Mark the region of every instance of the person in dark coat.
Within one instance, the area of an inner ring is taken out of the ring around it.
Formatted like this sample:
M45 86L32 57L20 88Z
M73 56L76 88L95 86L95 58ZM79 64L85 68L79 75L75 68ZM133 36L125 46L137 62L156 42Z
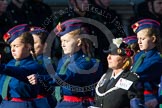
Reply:
M7 22L5 21L7 21L9 17L6 11L7 9L8 4L7 0L1 0L0 3L0 42L3 42L3 35L7 32L10 27L10 25L9 21Z
M136 97L138 97L137 93L138 87L137 89L136 85L138 82L139 76L136 74L129 71L131 64L131 58L129 58L133 55L133 51L129 48L127 44L124 43L122 38L115 38L117 39L113 39L113 43L109 46L111 46L110 49L105 53L109 53L108 54L107 58L109 70L103 75L97 84L96 88L95 89L96 93L95 102L95 106L88 107L91 108L130 108L130 100Z
M8 29L19 24L23 24L23 23L31 25L38 26L44 28L49 32L51 32L53 29L53 21L49 20L50 16L51 18L52 12L52 11L50 7L41 0L11 0L8 5L6 13L8 17L6 17L5 23L7 23L9 24L9 28Z

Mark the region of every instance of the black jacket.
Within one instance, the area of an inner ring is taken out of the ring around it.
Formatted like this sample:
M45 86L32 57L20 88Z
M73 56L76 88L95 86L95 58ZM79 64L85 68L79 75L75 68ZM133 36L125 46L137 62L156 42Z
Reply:
M111 73L113 72L107 72L105 76L106 77L102 77L104 78L100 80L96 88L96 105L97 107L106 108L129 108L130 106L130 99L135 98L133 97L137 97L137 88L136 86L138 82L138 76L134 73L129 72L131 71L124 71L108 86L107 86L110 82L109 80L111 76ZM124 78L125 79L133 82L133 83L129 89L127 90L123 90L125 89L118 88L109 92L110 93L106 93L106 92L114 87L115 87L116 84L120 78ZM104 94L104 93L106 94L101 96L101 94ZM99 94L97 92L98 90Z

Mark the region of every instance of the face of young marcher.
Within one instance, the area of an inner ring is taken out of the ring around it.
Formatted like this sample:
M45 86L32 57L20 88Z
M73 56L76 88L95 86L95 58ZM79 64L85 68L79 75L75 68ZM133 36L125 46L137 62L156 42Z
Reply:
M61 45L64 52L64 54L66 54L71 55L80 50L79 39L75 36L69 34L65 34L65 35L61 37Z
M148 51L149 50L155 47L155 39L156 41L155 36L148 36L148 29L146 28L147 29L140 30L137 34L138 42L140 50Z
M42 54L44 50L44 44L41 43L41 39L39 38L40 37L34 34L31 36L33 36L34 42L34 46L35 54L38 55Z
M20 37L16 38L13 42L12 41L10 45L11 49L11 52L14 59L19 60L20 60L29 56L30 54L30 49L29 45L22 42L22 37Z

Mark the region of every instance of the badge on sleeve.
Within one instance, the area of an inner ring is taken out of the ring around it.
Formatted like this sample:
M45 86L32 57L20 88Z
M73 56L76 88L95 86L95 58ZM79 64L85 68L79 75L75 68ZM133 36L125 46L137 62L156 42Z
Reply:
M133 83L132 81L122 78L120 78L116 84L115 86L121 88L125 90L128 90L131 86Z

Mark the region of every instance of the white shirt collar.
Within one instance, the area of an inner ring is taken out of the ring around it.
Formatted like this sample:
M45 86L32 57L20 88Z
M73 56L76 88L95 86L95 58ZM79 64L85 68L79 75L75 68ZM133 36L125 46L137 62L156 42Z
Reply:
M110 79L112 78L116 79L123 71L123 70L114 76L114 74L113 72Z

